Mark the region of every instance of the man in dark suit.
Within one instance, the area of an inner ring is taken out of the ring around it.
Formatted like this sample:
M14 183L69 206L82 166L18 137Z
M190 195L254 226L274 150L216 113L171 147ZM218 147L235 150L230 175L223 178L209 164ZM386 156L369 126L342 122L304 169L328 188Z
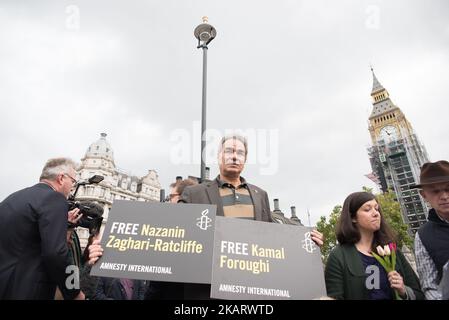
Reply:
M248 147L247 141L245 137L237 135L230 135L222 137L219 148L218 159L220 173L214 180L197 185L186 187L179 202L202 204L213 204L217 205L217 216L251 219L261 221L272 222L269 200L267 192L256 186L248 183L241 175L247 159ZM311 239L320 247L323 245L324 237L320 232L314 229L311 233Z
M0 203L0 299L54 299L56 286L60 289L65 299L84 299L84 295L79 289L73 288L71 280L74 275L66 272L70 263L66 238L67 234L68 212L67 198L76 181L75 163L67 158L49 159L44 167L38 184L13 193ZM78 208L71 214L78 215Z

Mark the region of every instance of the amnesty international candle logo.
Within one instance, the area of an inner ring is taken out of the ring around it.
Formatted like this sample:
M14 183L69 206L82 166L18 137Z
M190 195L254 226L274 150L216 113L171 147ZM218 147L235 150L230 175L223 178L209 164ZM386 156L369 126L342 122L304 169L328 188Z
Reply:
M197 226L202 230L206 230L212 226L211 223L212 219L208 217L209 210L207 209L203 211L202 210L201 217L199 218L197 218Z
M307 240L311 241L309 228L298 226L284 225L241 219L235 219L220 217L216 217L215 230L215 238L211 290L212 298L237 300L241 299L249 300L272 299L309 299L321 297L326 294L324 282L324 274L320 251L315 244L311 245ZM307 246L304 251L301 242Z
M91 275L136 279L202 283L210 283L213 243L213 224L215 217L216 206L208 205L156 203L149 203L133 201L116 201L113 206L102 239L102 245L105 253L92 269ZM197 221L199 211L203 220ZM197 225L201 222L201 231ZM185 268L186 264L190 268Z
M317 246L311 238L311 232L306 232L304 235L304 240L301 241L302 245L302 247L306 252L311 253L313 253L316 249L317 251Z

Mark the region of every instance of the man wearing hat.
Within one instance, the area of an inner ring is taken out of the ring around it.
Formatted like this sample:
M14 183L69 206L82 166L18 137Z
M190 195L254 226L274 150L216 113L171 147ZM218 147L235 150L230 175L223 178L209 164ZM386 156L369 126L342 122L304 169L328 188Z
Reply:
M415 237L415 249L417 268L423 292L428 300L442 300L442 292L440 284L443 275L443 268L449 259L449 162L441 160L434 163L426 163L421 167L420 184L413 187L420 188L420 194L429 204L433 208L429 210L428 221L420 227Z

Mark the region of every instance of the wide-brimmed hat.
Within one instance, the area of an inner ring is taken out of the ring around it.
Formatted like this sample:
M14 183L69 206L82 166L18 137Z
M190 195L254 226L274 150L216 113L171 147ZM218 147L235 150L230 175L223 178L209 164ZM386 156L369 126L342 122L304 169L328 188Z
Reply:
M411 186L410 188L422 188L422 186L439 183L449 182L449 162L444 160L443 160L432 163L432 162L425 163L421 168L420 179L419 184Z

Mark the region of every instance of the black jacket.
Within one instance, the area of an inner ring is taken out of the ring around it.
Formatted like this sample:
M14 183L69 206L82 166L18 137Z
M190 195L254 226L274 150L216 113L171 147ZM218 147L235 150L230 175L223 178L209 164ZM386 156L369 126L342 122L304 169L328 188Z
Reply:
M224 216L224 211L221 197L219 191L218 177L211 181L202 183L202 184L186 187L183 192L179 201L184 203L205 204L212 204L217 205L216 216ZM247 185L254 207L254 220L261 221L272 222L269 201L267 192L256 186L245 182Z
M428 216L428 221L423 225L419 228L418 233L421 240L425 248L429 255L432 259L434 263L438 273L438 281L442 279L443 267L449 260L449 223L443 222L437 215L435 209L430 209Z
M65 197L60 193L53 190L50 186L43 183L39 183L31 187L15 192L0 203L0 299L54 299L56 286L59 287L65 299L72 299L79 293L79 289L68 289L65 284L67 275L65 270L70 264L66 239L67 231L67 218L68 206Z
M119 278L112 278L100 277L98 283L96 290L95 300L127 300L126 292ZM132 300L143 300L144 298L147 286L145 281L139 280L133 280L133 291Z

